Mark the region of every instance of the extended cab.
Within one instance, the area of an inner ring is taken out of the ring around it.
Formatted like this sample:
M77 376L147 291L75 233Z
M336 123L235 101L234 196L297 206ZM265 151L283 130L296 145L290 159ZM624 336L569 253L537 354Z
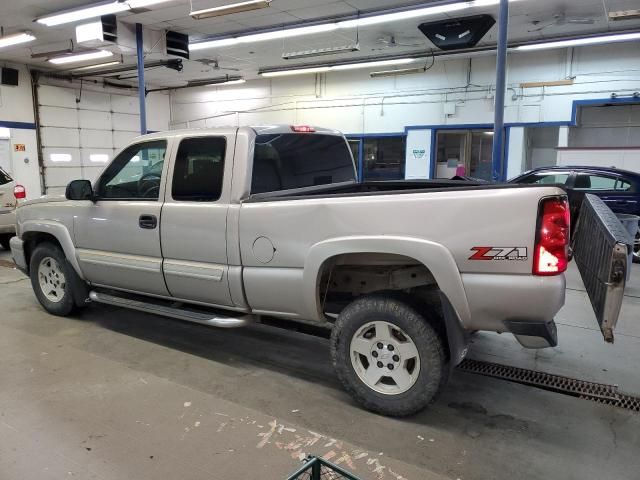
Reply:
M445 181L358 183L350 148L340 132L312 127L267 126L176 131L140 136L118 154L93 185L84 179L71 182L65 196L28 201L18 209L18 236L10 242L17 265L29 275L37 298L48 312L67 316L90 300L220 327L239 327L273 317L294 322L310 322L331 327L331 355L338 374L348 391L368 409L391 415L408 415L426 406L444 385L450 370L466 356L468 333L475 330L513 333L526 348L555 347L557 339L553 318L565 301L565 271L569 257L569 211L564 190L553 186L479 185L467 182Z

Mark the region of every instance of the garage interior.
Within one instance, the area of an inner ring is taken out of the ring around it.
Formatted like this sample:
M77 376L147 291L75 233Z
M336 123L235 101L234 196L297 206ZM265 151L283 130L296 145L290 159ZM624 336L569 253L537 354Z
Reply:
M640 6L636 0L507 0L443 1L373 0L268 0L237 3L231 0L135 0L92 3L88 0L27 0L0 4L0 167L25 189L27 201L46 195L63 195L71 179L95 180L119 151L141 133L247 125L314 125L340 130L350 143L359 181L441 179L460 174L501 183L534 168L577 165L640 172ZM309 454L324 458L364 479L638 479L640 442L640 268L631 265L614 344L605 344L575 262L567 270L566 304L556 317L560 345L542 350L525 350L512 335L474 333L466 362L452 372L448 387L432 406L415 416L396 420L367 412L350 399L333 372L325 331L297 324L221 330L97 304L68 319L47 314L36 301L28 278L15 268L10 251L0 250L0 479L166 479L288 478ZM450 46L438 42L438 28L463 25L474 39ZM504 84L500 85L500 8L508 20ZM580 382L593 382L614 390L613 396L581 395L572 388ZM524 377L529 370L567 378L568 387ZM483 14L486 29L459 21ZM508 374L486 367L492 364L509 367Z

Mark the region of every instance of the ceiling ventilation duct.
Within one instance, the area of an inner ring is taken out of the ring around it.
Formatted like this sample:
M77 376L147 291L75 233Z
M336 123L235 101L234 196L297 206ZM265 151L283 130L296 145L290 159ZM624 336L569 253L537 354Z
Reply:
M491 15L483 14L462 18L452 19L420 24L418 28L436 47L442 50L454 50L474 47L495 24L495 20Z

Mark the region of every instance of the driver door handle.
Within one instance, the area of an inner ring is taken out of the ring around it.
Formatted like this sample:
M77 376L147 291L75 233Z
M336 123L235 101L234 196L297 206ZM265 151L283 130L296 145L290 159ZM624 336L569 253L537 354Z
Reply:
M142 214L139 218L139 224L140 228L147 229L155 229L157 226L157 217L154 215L146 214Z

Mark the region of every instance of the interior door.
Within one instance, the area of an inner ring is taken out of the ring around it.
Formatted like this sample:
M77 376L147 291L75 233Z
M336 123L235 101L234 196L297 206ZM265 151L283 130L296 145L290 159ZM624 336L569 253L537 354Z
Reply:
M164 140L155 140L132 145L119 154L99 178L95 187L97 198L95 202L82 202L74 219L74 232L79 263L87 279L94 284L145 293L168 296L169 294L163 279L159 226L162 205L160 192L163 187L163 173L167 167L164 161L168 143Z
M233 162L235 130L231 130L226 134L181 137L169 176L171 183L166 189L162 214L161 237L164 260L163 268L166 284L172 296L180 299L222 306L233 306L229 287L226 230L231 181L224 182L224 178L230 178Z

